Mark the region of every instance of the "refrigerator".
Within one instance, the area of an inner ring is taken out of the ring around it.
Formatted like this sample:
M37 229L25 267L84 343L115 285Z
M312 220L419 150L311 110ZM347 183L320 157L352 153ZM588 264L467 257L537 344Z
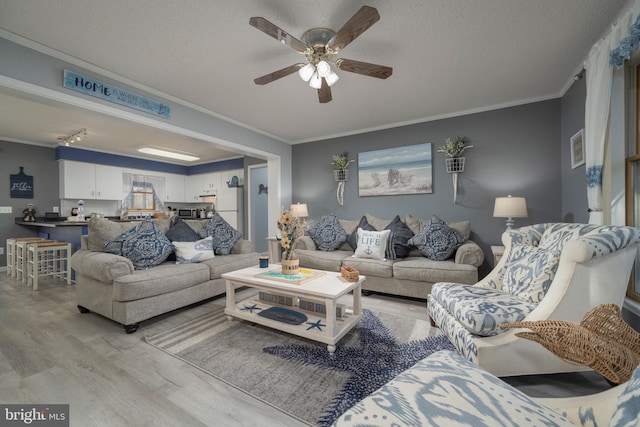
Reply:
M215 211L234 228L244 235L244 194L243 187L223 188L216 193Z

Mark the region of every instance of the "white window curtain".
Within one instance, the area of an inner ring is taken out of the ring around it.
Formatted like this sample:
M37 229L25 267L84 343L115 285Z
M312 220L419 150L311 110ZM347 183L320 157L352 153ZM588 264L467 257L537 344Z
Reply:
M602 189L602 175L606 138L608 132L611 89L613 70L612 64L621 67L626 59L630 57L632 50L637 49L640 38L640 21L638 17L640 10L640 0L636 0L620 17L613 25L610 32L593 46L585 62L586 78L585 133L584 131L587 195L589 214L589 223L596 224L603 224Z

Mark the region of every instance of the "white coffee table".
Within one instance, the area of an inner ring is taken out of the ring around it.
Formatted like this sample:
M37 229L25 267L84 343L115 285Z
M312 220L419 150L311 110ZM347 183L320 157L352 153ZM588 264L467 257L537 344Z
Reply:
M340 273L316 270L312 270L323 274L300 284L295 284L259 277L257 275L280 268L272 263L268 269L262 269L256 266L228 273L222 275L226 280L226 307L225 312L230 320L236 318L245 320L326 344L329 352L334 353L339 340L359 322L362 316L361 307L361 285L365 277L360 275L358 282L347 282ZM257 315L261 311L274 306L278 306L304 313L309 320L298 325L292 325ZM257 296L237 302L235 290L241 287L250 287L269 293L292 297L293 306L285 306L260 300ZM298 298L306 298L324 303L326 308L326 315L324 314L301 310L297 303ZM343 317L336 317L336 307L338 298L353 291L352 310L347 310Z

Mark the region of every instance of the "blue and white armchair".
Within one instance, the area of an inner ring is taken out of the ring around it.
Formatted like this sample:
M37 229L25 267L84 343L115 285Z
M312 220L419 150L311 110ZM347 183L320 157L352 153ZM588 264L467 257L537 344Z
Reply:
M634 227L557 223L545 223L507 231L501 236L506 252L496 267L483 280L473 285L440 282L434 285L428 299L428 312L436 326L440 328L464 357L497 376L507 376L579 371L587 368L566 363L537 343L519 338L515 334L518 330L500 328L503 323L552 319L579 322L584 313L601 304L612 303L622 306L640 238L640 230Z

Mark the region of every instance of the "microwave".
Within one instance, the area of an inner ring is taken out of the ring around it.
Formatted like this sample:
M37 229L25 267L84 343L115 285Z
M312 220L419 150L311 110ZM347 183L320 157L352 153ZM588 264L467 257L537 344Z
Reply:
M177 209L177 216L184 219L196 219L200 217L200 210L196 208L181 208Z

